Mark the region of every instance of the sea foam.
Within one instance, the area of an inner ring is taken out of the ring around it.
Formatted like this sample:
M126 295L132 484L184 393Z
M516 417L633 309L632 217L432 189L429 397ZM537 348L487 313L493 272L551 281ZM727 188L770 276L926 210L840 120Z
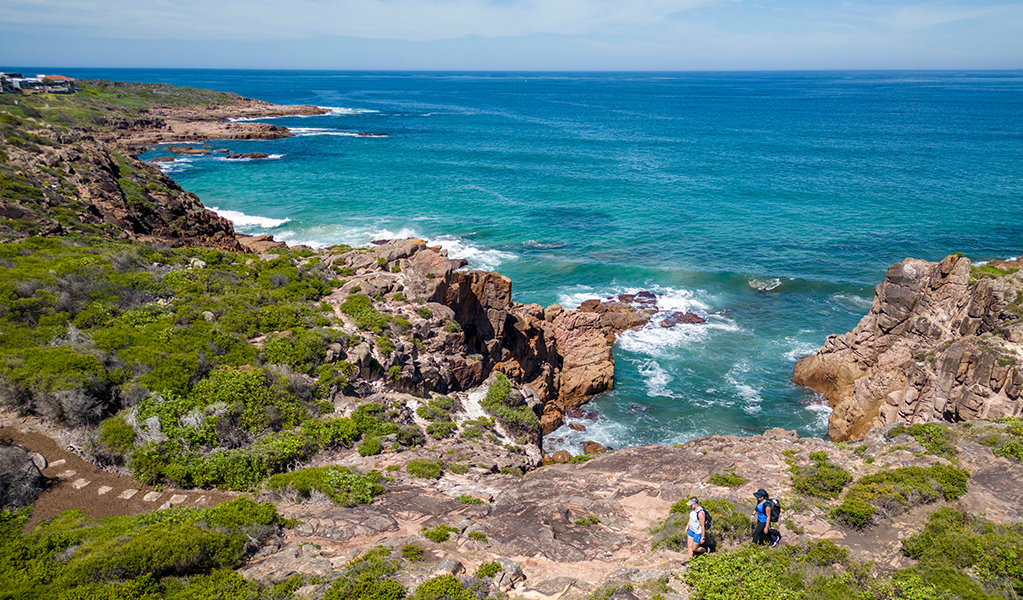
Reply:
M271 229L276 228L290 221L288 218L282 219L275 219L264 217L247 215L238 211L226 210L222 210L217 207L207 207L220 216L229 220L236 226L242 228L254 227L264 229Z
M289 131L296 137L323 136L353 137L360 138L385 138L389 136L382 134L373 134L338 130L338 129L314 127L289 127Z
M510 252L494 249L489 249L478 246L465 239L449 235L443 235L428 241L432 244L439 244L447 250L449 258L467 260L471 268L487 271L495 271L503 262L518 259L517 255Z

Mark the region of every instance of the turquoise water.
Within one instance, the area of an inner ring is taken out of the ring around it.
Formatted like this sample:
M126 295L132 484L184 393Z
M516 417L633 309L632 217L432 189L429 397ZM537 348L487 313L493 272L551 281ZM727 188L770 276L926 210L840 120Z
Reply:
M751 434L776 425L823 437L828 413L818 396L789 382L795 360L821 346L828 334L848 331L862 318L888 266L910 256L934 261L960 251L976 261L1018 256L1023 250L1023 78L1021 72L902 72L634 74L257 72L235 71L81 71L71 75L162 82L230 91L272 102L332 107L330 115L272 120L295 130L299 137L275 141L213 142L212 147L274 154L271 160L239 162L212 157L188 157L165 167L176 180L247 233L271 233L278 239L317 246L413 235L438 241L476 268L496 270L512 278L515 301L576 306L583 299L645 289L657 292L665 310L693 310L709 319L706 324L628 332L617 344L617 387L589 405L600 415L583 435L563 429L550 436L550 447L570 447L587 438L615 447L651 442L676 443L713 433Z

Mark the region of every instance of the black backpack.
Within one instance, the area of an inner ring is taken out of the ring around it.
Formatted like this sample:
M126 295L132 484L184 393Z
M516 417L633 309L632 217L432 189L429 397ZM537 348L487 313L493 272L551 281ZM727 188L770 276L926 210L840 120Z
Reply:
M771 505L770 523L776 523L779 521L781 508L778 499L769 499L768 501Z
M713 521L711 514L706 510L701 508L701 511L705 514L704 527L704 532L708 531L712 527Z

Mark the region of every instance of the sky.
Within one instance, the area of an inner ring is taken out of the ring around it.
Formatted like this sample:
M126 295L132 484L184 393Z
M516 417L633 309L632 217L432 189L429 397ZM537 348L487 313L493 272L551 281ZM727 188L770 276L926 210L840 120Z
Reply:
M1023 69L1023 3L1000 0L851 0L399 0L0 0L0 70L21 66L92 67L410 70L549 70L674 71L870 69Z

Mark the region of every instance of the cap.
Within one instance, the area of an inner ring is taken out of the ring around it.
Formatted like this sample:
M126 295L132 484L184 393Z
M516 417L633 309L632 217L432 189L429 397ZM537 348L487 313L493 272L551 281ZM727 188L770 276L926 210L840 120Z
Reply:
M698 502L699 501L695 498L691 498L688 503L688 507L689 505L690 507L697 504Z
M754 497L759 498L767 497L768 493L763 488L759 488L753 495Z

